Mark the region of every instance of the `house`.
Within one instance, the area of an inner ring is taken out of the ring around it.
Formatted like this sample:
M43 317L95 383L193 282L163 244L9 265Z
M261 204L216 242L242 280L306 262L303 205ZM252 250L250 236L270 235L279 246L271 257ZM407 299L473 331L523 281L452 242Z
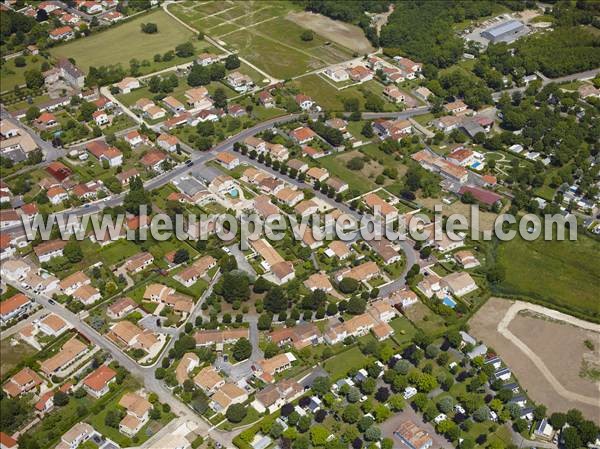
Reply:
M131 437L137 434L141 429L149 420L149 413L152 408L152 404L146 399L135 393L125 393L119 401L119 406L123 407L126 411L126 414L120 422L119 427L119 431Z
M394 103L404 102L405 98L405 96L403 92L395 86L391 85L389 85L385 87L383 91L383 95L390 101Z
M289 159L286 164L290 170L295 170L299 173L303 173L307 171L309 167L306 163L297 159Z
M78 271L68 276L60 281L59 285L62 292L66 295L71 295L81 286L90 284L91 282L90 278L86 274L81 271Z
M15 210L11 209L2 209L0 212L0 228L14 226L20 224L21 220L18 214Z
M246 92L254 87L254 83L252 79L247 75L241 73L237 71L235 71L228 74L225 79L233 88L235 91L242 93Z
M161 344L155 334L148 330L143 330L130 321L125 320L117 322L105 336L113 341L123 346L127 349L141 349L149 353L153 353L159 348Z
M120 93L125 94L130 93L132 90L140 88L140 84L138 80L136 78L130 77L125 77L123 80L116 84L114 85L119 89Z
M152 283L147 285L144 291L143 298L145 300L149 300L155 302L165 302L167 296L171 295L175 293L174 289L162 284L156 283Z
M462 250L455 253L454 258L464 269L468 269L476 267L481 264L471 251L466 250Z
M63 250L67 243L66 241L60 240L50 240L52 241L43 242L38 245L34 247L34 251L40 263L48 262L50 260L55 257L63 256Z
M347 121L341 118L335 117L334 118L328 119L325 123L328 127L336 129L344 133L347 131Z
M2 389L9 397L14 398L27 393L35 389L43 383L43 382L39 375L29 367L25 367L14 375L3 385Z
M292 344L297 351L307 346L320 343L322 339L320 330L314 323L306 322L296 326L290 327L282 327L274 330L267 335L267 339L281 347L281 346L288 344Z
M41 130L47 130L55 127L59 125L53 113L47 112L43 112L38 118L34 120L34 126Z
M340 259L340 260L344 260L350 256L351 252L347 244L342 241L337 240L330 243L328 248L325 250L325 254L329 257L336 257Z
M93 1L85 1L79 3L79 7L81 10L86 12L88 14L92 14L90 15L97 14L103 12L104 9L102 5Z
M137 169L133 168L132 168L115 175L116 177L120 182L122 186L128 185L134 178L139 176L139 173Z
M107 316L113 320L117 320L122 318L126 316L137 308L137 303L132 299L128 297L124 297L119 299L107 308Z
M235 117L241 117L247 114L246 109L242 106L238 104L233 104L228 106L227 111L230 116Z
M215 344L226 344L233 343L242 338L249 339L249 332L248 328L233 328L235 329L215 330L207 330L197 331L194 336L196 342L196 346L209 346Z
M306 95L302 94L298 94L296 95L295 95L294 99L296 103L301 109L305 111L309 110L313 107L315 103L312 99L312 98Z
M12 236L7 234L0 234L0 261L11 257L16 253L16 248L12 239Z
M94 428L89 424L84 422L80 422L75 425L61 437L61 440L55 448L58 449L76 449L83 443L90 439L95 433Z
M96 110L92 115L96 125L101 126L108 124L110 121L108 116L105 111L100 110Z
M357 65L357 66L347 69L348 74L350 79L356 82L365 82L373 79L374 74L372 71L361 65Z
M115 147L110 147L103 141L92 141L86 145L86 150L95 157L101 162L106 161L111 168L117 167L123 164L123 156L122 152Z
M417 285L418 290L422 292L427 298L431 298L435 294L441 289L440 283L441 279L435 273L431 272L425 272L426 275L424 277Z
M456 100L458 101L451 102L444 105L443 107L446 112L451 113L455 115L464 113L467 111L468 107L462 100Z
M259 360L256 364L257 370L261 375L266 373L273 378L276 374L288 369L291 368L292 364L296 361L296 357L290 352L286 352L288 353L279 354L269 359L265 359Z
M67 191L61 186L55 186L48 189L46 193L51 204L56 205L60 204L68 199L69 196Z
M145 137L141 135L139 131L137 130L133 130L124 135L124 139L130 146L134 148L145 143Z
M462 148L454 151L447 155L446 158L448 161L459 166L465 167L469 166L475 162L475 157L474 152L468 149Z
M221 165L228 170L232 170L236 168L240 163L239 158L231 153L221 152L216 154L216 161Z
M393 264L401 260L401 256L399 252L394 248L391 242L383 237L377 239L371 239L368 243L383 260L386 265Z
M91 305L97 301L101 299L101 295L100 291L91 285L87 284L88 285L83 285L76 290L72 294L73 298L78 300L85 305Z
M326 69L323 73L334 81L337 82L341 82L349 80L350 76L348 72L345 68L341 67L331 67Z
M179 385L182 385L185 381L185 380L189 379L189 375L195 368L199 366L199 358L195 353L189 352L184 354L177 366L175 374Z
M482 357L486 355L488 350L487 346L484 344L480 344L472 349L467 355L471 361L477 357Z
M495 380L501 380L505 382L509 380L510 379L512 374L509 368L502 368L494 372L493 376Z
M218 61L218 56L214 54L208 53L201 53L196 59L196 63L202 66L207 66L213 63Z
M165 133L161 133L158 137L156 141L157 145L161 148L169 152L176 152L179 147L179 139L175 136Z
M415 95L421 99L425 101L427 101L433 94L427 87L421 86L414 90Z
M409 289L394 290L390 295L385 298L391 306L400 306L405 309L418 302L418 297L416 293Z
M549 424L547 419L543 418L539 423L536 428L534 432L535 439L550 442L552 441L555 434L553 427Z
M403 443L411 449L428 449L433 446L433 441L430 435L424 430L417 426L414 422L408 420L402 422L394 432L394 434L400 438Z
M302 201L294 207L294 211L301 216L308 216L317 213L319 209L317 204L311 200Z
M154 105L151 105L145 112L146 117L151 120L158 120L164 118L166 115L166 111L162 108L158 106Z
M26 263L20 259L12 260L12 259L4 262L0 265L1 275L13 280L22 280L31 271L31 267Z
M398 217L398 210L378 195L375 193L369 193L362 198L365 204L372 212L376 216L380 216L387 221L395 219Z
M254 251L262 257L261 265L269 274L267 278L280 285L287 282L295 277L295 272L292 263L285 261L271 245L269 242L263 239L249 241Z
M283 162L289 158L289 154L288 150L284 145L278 144L273 144L267 142L265 146L266 152L270 155L272 160L277 160Z
M306 176L307 182L313 182L317 181L322 182L326 180L329 176L329 172L324 168L316 167L310 167L306 172Z
M53 29L49 33L49 38L54 41L65 40L73 39L75 35L73 29L69 26L64 26Z
M285 187L274 194L277 200L291 207L294 206L304 199L304 195L302 191L293 189L288 187Z
M255 398L251 405L260 413L265 413L268 409L269 413L274 413L286 403L292 402L302 394L304 390L300 384L291 379L284 379L277 383L269 385L255 394Z
M61 182L69 178L72 173L71 169L70 169L62 163L57 161L52 161L45 170L54 177L57 181Z
M397 316L397 311L390 305L387 302L379 300L372 303L372 305L368 307L367 312L375 319L382 322L389 322Z
M309 157L313 159L317 159L325 156L327 154L320 148L318 149L311 146L305 145L303 146L302 147L302 152L304 155Z
M117 374L113 369L106 365L101 365L84 379L83 384L83 388L93 397L97 399L109 392L110 384L116 380Z
M483 188L472 186L461 186L458 193L461 195L470 194L475 200L484 205L490 207L494 206L501 203L502 196L492 191Z
M63 345L59 352L40 363L40 370L48 377L50 377L58 373L64 373L66 369L72 366L88 352L88 346L76 338L78 336L74 336Z
M225 380L217 371L211 364L201 369L198 373L194 378L194 382L196 386L197 386L209 396L213 395L218 389L225 385Z
M327 187L328 186L337 194L341 193L347 190L348 190L349 186L346 182L336 177L331 177L326 180Z
M376 134L383 140L389 138L395 140L399 140L412 133L412 124L407 120L396 120L376 119L373 124L373 128Z
M0 449L18 449L18 445L17 441L10 436L3 432L0 432Z
M264 90L258 94L258 99L260 104L266 108L271 108L275 106L275 99L268 91Z
M154 171L160 173L163 171L163 162L167 161L168 158L166 154L158 150L151 150L144 155L140 160L141 164L145 166L146 169Z
M185 110L185 105L175 98L176 97L170 96L168 96L164 98L163 97L162 101L167 107L169 109L175 114L186 111Z
M369 261L353 267L349 268L343 269L336 273L336 278L338 282L346 277L354 279L360 282L366 282L375 277L379 276L380 272L379 268L375 262Z
M208 90L203 86L198 87L186 90L184 95L185 95L187 105L196 111L207 110L212 108L214 104L212 100L209 95Z
M226 383L219 388L211 398L210 407L215 411L221 413L225 413L230 405L244 403L248 398L247 392L243 389L232 383Z
M313 139L317 137L317 134L311 129L307 127L298 127L289 133L290 137L297 143L301 145L305 144L309 142Z

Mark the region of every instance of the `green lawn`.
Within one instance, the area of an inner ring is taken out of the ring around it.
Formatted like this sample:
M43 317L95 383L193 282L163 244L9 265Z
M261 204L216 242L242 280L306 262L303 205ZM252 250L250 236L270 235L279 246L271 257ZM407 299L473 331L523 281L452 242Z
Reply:
M578 232L577 241L545 241L541 239L529 242L516 238L499 246L499 260L506 270L506 278L499 288L501 292L526 295L549 304L567 308L585 315L600 318L600 312L598 306L598 285L600 285L600 264L596 263L600 256L600 243Z
M359 369L366 365L369 359L363 354L356 345L347 351L343 352L324 362L323 367L330 375L333 381L340 379L345 376L350 369Z
M39 55L32 56L32 55L25 56L26 65L23 67L15 67L15 58L7 60L2 66L0 70L0 91L5 92L3 91L12 90L17 85L25 84L24 73L29 70L36 69L40 70L42 63L47 60L43 56Z
M365 176L359 171L350 170L346 165L344 161L335 154L328 156L319 159L319 165L327 169L331 176L335 176L347 182L351 190L355 190L362 194L367 192L375 188L375 184L372 180Z
M151 61L150 65L142 67L142 73L149 73L189 61L194 58L176 58L170 61L157 63L153 62L153 56L158 53L162 54L193 38L194 44L198 53L206 49L210 51L217 50L205 41L199 41L193 37L193 33L167 14L161 8L150 13L138 17L130 21L112 28L106 31L53 48L50 53L56 57L65 57L74 58L78 66L87 73L90 66L112 65L120 63L127 68L131 59L135 58L141 61L146 59ZM139 28L142 23L155 23L158 27L158 34L143 34Z

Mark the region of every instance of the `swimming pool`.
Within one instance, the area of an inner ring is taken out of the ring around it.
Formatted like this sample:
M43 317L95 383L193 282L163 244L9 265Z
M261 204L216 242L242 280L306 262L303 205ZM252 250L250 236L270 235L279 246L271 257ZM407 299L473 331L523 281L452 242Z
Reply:
M480 168L482 165L482 163L478 161L471 163L471 168L476 169Z
M447 296L445 296L442 302L443 302L443 304L451 308L455 308L456 304L456 303L451 297Z
M230 194L233 198L237 198L239 194L237 189L235 188L233 189L231 189L229 193L230 193Z

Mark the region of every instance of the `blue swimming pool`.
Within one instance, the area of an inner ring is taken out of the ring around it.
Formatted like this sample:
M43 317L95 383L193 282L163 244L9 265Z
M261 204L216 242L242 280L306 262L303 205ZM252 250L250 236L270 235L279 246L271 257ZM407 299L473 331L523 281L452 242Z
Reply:
M456 304L456 303L451 297L447 296L445 296L442 302L443 302L443 304L451 308L455 308Z
M230 190L230 194L233 198L237 198L239 194L237 189L233 188L235 189Z
M482 163L478 161L475 162L471 164L471 168L476 169L477 169L482 166Z

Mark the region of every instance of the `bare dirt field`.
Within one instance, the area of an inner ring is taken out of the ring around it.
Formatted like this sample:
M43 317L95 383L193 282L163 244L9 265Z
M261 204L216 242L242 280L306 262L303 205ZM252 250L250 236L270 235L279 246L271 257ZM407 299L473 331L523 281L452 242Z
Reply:
M363 31L357 26L334 20L322 15L309 12L290 12L286 18L303 27L311 30L324 37L345 47L355 51L360 54L366 54L374 51L374 49L364 35Z
M600 327L536 305L496 298L491 298L470 321L471 333L496 351L511 369L525 390L533 400L547 405L549 412L566 411L571 408L579 408L588 418L600 423L600 382L581 376L582 368L600 365ZM584 345L585 340L591 341L595 347L592 351Z
M443 204L443 210L442 211L444 216L449 216L453 214L459 214L466 217L470 221L471 212L470 211L471 205L462 203L461 201L456 201L450 205L444 204L442 202L440 198L425 198L418 195L417 202L430 209L433 210L436 204ZM497 216L497 214L479 209L479 220L480 224L479 229L481 231L494 229L494 222Z

